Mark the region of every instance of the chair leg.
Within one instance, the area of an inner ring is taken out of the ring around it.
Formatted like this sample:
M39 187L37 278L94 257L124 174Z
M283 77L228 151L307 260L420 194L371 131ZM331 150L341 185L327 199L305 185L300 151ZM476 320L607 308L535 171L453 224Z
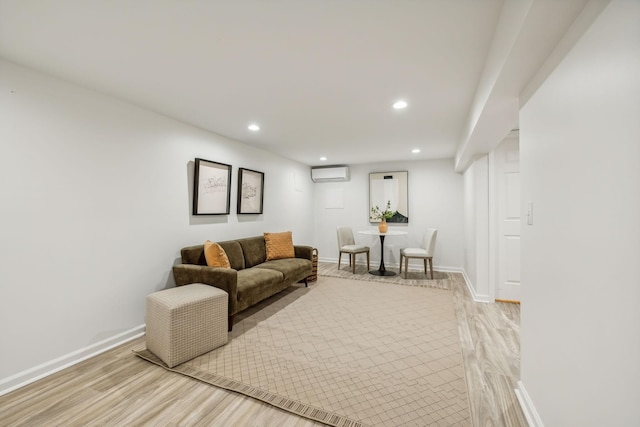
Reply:
M340 270L341 257L342 253L340 250L339 255L339 259L338 270Z
M399 262L399 273L397 274L401 275L402 273L402 267L403 257L402 253L400 253Z
M432 258L429 258L430 272L431 279L433 279L433 265Z
M370 270L370 253L368 252L366 252L367 258L367 271Z
M356 254L354 253L355 254L351 254L352 258L352 274L355 274L356 262Z
M405 257L405 274L404 278L406 279L408 274L408 259L409 259L406 255Z
M427 260L428 262L427 258L425 258L423 259L424 269L424 274L427 275Z

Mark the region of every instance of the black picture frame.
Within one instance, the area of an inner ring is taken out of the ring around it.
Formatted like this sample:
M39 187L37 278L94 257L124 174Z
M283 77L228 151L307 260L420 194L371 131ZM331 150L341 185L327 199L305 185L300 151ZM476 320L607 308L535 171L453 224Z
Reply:
M231 170L233 166L196 157L195 161L194 180L193 215L229 215L230 209Z
M264 174L265 173L245 168L239 168L238 175L237 214L263 214L264 185Z

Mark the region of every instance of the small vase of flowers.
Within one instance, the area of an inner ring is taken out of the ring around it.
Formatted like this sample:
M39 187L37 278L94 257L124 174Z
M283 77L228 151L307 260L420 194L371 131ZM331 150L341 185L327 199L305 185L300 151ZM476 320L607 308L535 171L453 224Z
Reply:
M389 199L384 210L380 209L377 205L371 208L370 218L374 220L379 220L380 222L378 226L380 233L386 233L388 229L388 224L387 226L386 220L392 218L395 213L391 209L391 203Z

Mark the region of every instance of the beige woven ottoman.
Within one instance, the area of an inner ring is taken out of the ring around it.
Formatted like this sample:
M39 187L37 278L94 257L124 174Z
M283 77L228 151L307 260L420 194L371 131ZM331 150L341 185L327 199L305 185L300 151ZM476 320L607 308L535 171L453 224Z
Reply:
M146 341L147 349L158 357L170 368L210 351L227 343L228 339L228 294L224 291L209 285L201 284L192 284L155 292L146 297Z

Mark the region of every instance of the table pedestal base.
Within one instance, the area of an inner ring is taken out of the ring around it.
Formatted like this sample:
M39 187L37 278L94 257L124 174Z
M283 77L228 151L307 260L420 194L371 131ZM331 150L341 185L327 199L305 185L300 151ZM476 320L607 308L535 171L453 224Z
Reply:
M369 273L369 274L379 276L395 276L396 274L395 272L391 271L370 270Z
M370 274L378 276L395 276L396 274L397 273L391 271L387 271L384 264L384 244L385 236L384 234L380 234L381 250L381 258L380 265L378 270L373 270L369 271L369 275Z

